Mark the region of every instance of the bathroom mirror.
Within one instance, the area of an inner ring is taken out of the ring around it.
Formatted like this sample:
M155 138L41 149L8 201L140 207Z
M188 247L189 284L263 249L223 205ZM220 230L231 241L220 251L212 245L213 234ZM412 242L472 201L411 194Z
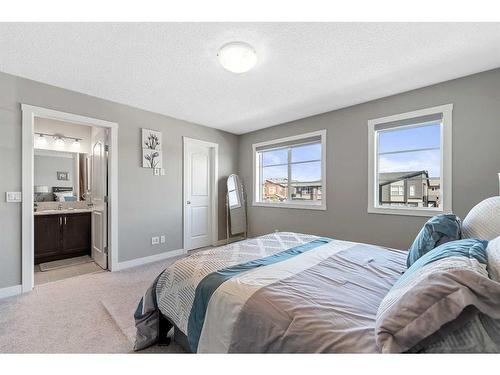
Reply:
M247 234L246 197L242 183L238 175L232 173L227 180L227 193L226 197L227 215L227 240L229 240L231 236L242 235L246 238Z
M85 200L89 193L89 159L88 154L36 149L34 151L34 202L58 202L81 201Z

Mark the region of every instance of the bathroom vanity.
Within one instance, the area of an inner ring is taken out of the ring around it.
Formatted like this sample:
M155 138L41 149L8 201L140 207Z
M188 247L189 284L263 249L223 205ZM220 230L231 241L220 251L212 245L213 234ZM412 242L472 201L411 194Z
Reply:
M34 213L34 252L35 264L85 255L91 255L91 209L71 209L59 210L55 209L51 210L38 211Z

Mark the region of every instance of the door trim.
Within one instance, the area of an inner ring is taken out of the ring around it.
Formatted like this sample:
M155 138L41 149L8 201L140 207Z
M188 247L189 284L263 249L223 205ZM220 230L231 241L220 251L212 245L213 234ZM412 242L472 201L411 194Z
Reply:
M191 249L187 245L188 242L186 229L187 227L186 203L187 191L186 179L188 168L186 161L187 159L187 145L189 144L205 146L210 148L210 163L211 167L210 184L212 190L211 209L212 226L211 243L213 246L217 246L218 240L218 149L219 145L216 143L200 140L183 136L183 197L182 201L183 209L183 247L186 251Z
M108 261L111 271L118 270L118 148L118 123L111 122L103 120L21 103L22 117L22 242L22 293L32 291L34 284L34 240L33 189L34 121L37 117L57 120L82 125L110 128L110 148L108 156L108 175L109 187L108 191L109 197L108 209L110 224Z

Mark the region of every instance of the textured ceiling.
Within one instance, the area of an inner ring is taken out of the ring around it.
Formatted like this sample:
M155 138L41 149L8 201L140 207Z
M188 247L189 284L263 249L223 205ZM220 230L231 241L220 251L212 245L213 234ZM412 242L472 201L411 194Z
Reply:
M500 24L406 23L211 23L61 24L5 24L0 24L0 71L208 126L239 134L436 83L500 66ZM216 58L218 48L227 42L237 40L248 42L256 49L259 60L255 69L240 75L229 73L221 67Z

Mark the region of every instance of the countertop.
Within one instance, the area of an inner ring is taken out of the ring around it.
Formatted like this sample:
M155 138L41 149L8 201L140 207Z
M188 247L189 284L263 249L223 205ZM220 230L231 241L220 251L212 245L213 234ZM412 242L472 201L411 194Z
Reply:
M91 212L94 210L91 208L80 208L76 209L60 209L62 210L57 209L53 209L36 211L34 213L35 216L44 215L48 215L69 214L73 214L80 213Z

